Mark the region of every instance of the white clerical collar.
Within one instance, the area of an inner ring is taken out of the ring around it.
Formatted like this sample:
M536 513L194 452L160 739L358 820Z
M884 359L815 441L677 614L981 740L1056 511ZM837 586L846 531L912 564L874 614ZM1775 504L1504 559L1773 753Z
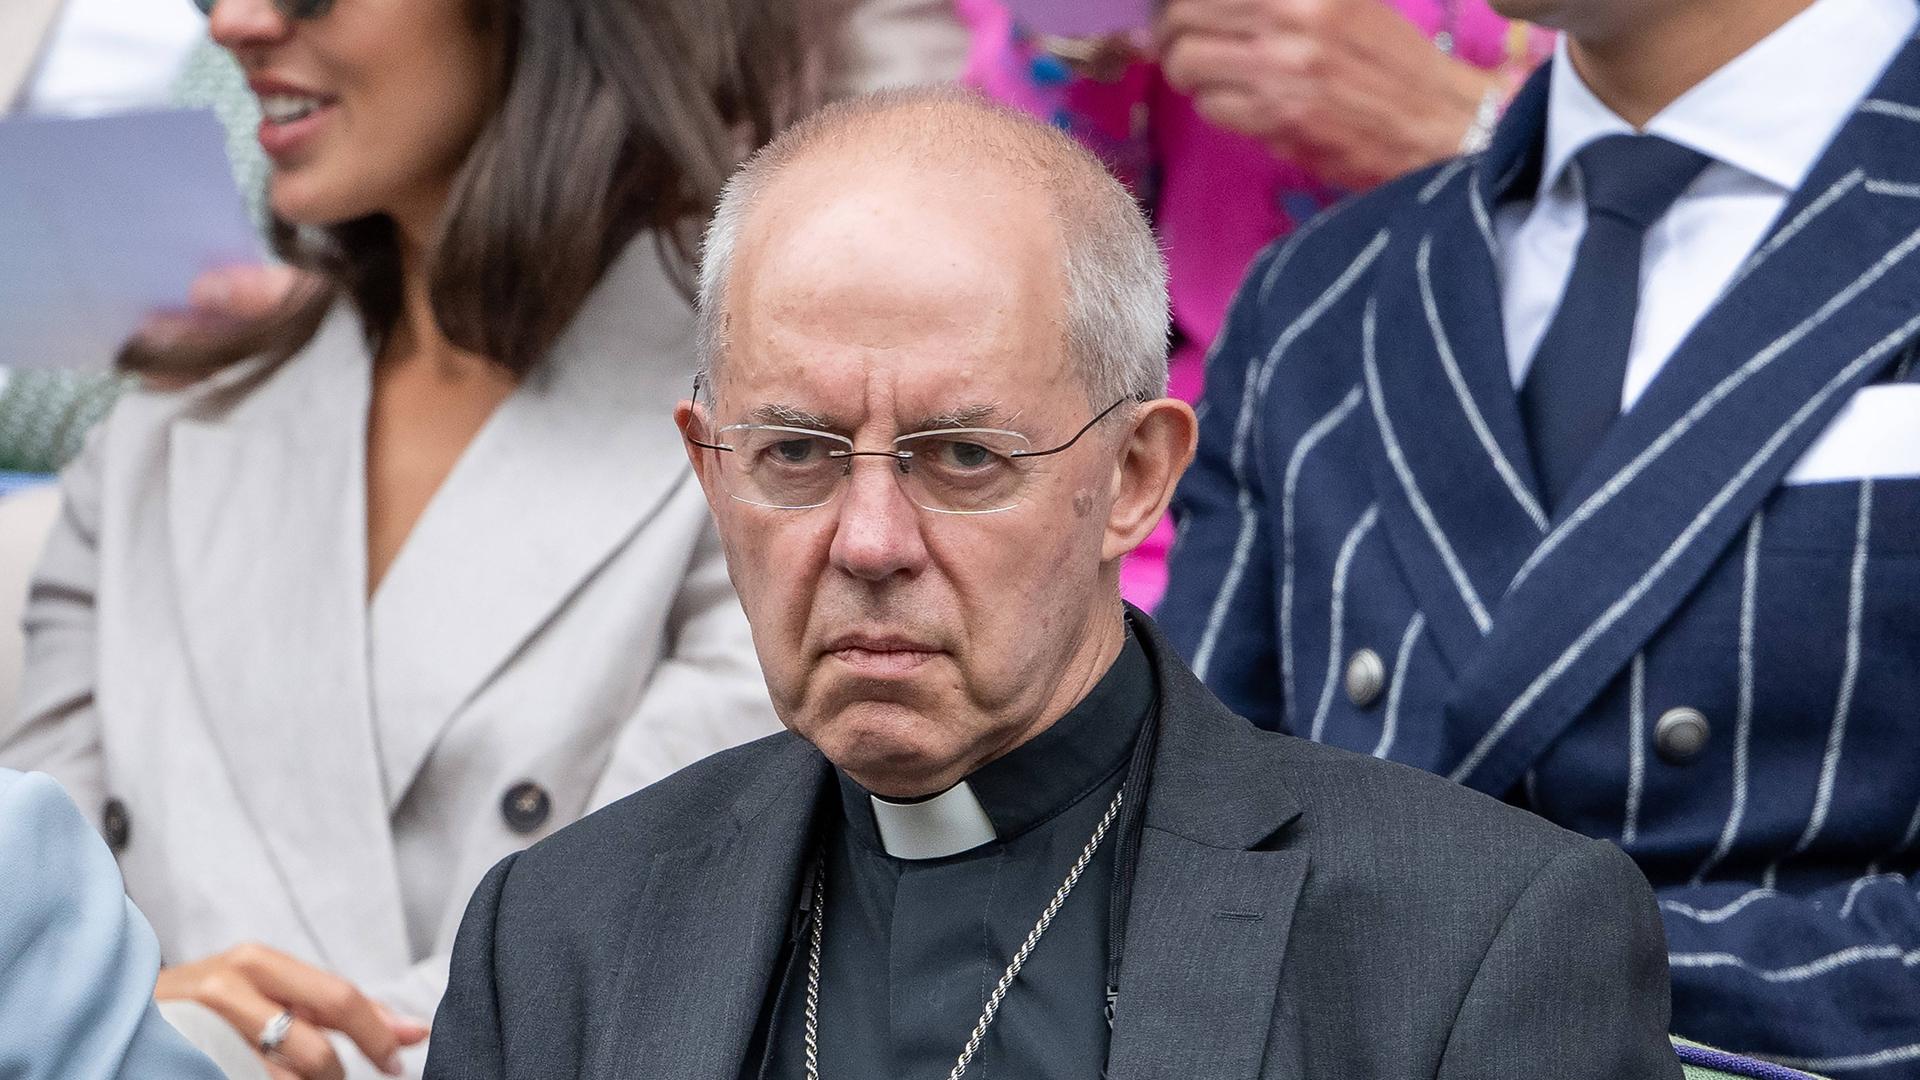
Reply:
M968 783L963 781L944 793L927 799L908 803L890 801L877 796L868 796L881 840L887 855L906 860L938 859L968 851L995 840L997 835L992 822Z

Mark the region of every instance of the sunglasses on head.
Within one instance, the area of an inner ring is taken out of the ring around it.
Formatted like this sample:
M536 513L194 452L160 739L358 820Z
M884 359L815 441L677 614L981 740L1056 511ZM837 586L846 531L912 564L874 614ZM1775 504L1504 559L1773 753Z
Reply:
M315 19L326 15L333 5L333 0L273 0L273 5L283 17L299 20ZM193 0L194 5L204 15L211 16L218 0Z

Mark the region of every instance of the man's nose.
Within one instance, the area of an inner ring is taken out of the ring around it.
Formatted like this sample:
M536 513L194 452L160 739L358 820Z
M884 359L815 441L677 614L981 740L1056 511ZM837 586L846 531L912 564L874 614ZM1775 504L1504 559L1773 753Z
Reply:
M208 19L209 34L216 43L238 54L282 41L290 33L292 21L279 10L271 0L217 0Z
M898 463L887 458L856 458L839 505L839 517L830 555L836 567L857 578L878 582L897 574L914 574L926 565L928 554L921 531L923 513L908 499L899 482Z

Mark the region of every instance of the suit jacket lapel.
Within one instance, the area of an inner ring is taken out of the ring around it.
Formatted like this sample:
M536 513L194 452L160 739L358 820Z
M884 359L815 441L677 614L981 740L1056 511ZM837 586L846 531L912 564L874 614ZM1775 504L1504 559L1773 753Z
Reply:
M1448 702L1445 727L1457 778L1489 792L1504 791L1607 685L1697 585L1801 454L1857 388L1894 361L1920 324L1920 58L1920 46L1910 43L1823 159L1729 291L1682 345L1634 409L1615 424L1545 541L1523 566L1497 616L1495 630Z
M1280 769L1271 742L1228 713L1177 662L1149 622L1135 621L1161 680L1162 722L1127 928L1109 1071L1114 1080L1169 1076L1260 1076L1296 904L1309 867L1304 850L1260 850L1298 816L1301 808L1273 779Z
M653 1077L681 1080L736 1080L774 977L774 967L797 903L803 862L813 851L814 819L831 771L816 749L793 737L756 786L743 794L709 839L656 856L612 997L615 1014L588 1026L602 1036L589 1055L585 1075L606 1080Z
M1458 670L1478 654L1500 596L1547 526L1509 373L1490 212L1496 193L1537 160L1545 118L1546 82L1543 74L1521 92L1489 153L1440 171L1392 227L1393 243L1382 259L1363 331L1365 385L1385 453L1375 458L1374 476L1388 535L1421 600L1436 641Z
M368 360L355 317L343 307L329 318L308 348L221 418L180 420L171 430L169 498L173 565L190 665L232 781L291 897L331 966L348 973L383 969L407 950L387 816L370 721L364 655L364 542L362 470ZM274 611L273 625L235 616L236 602ZM298 766L303 782L285 784L281 768Z
M381 719L382 764L393 805L398 805L446 724L646 521L679 484L691 482L670 412L692 381L692 315L668 281L652 244L641 238L614 264L550 357L505 403L472 443L427 509L381 585L371 606L371 662L375 707Z

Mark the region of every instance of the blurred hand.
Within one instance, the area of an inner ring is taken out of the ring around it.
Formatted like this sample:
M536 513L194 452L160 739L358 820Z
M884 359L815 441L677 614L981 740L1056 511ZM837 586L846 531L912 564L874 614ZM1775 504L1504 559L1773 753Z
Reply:
M264 264L224 267L201 274L191 285L186 310L154 312L135 335L146 345L161 350L198 334L216 333L268 315L275 311L304 279L303 273L289 266Z
M1037 43L1041 50L1067 64L1076 75L1102 82L1114 82L1122 78L1137 60L1150 59L1152 42L1143 33L1128 32L1081 38L1070 38L1048 35L1039 36Z
M193 1000L213 1010L235 1028L250 1045L256 1044L267 1023L283 1011L291 1011L297 1019L279 1051L265 1061L274 1080L341 1080L344 1071L325 1032L342 1032L380 1069L391 1076L400 1074L399 1049L422 1042L429 1034L425 1024L396 1017L345 980L258 944L245 944L199 962L161 969L155 991L156 1000Z
M1212 124L1260 139L1278 155L1312 169L1323 181L1349 188L1365 188L1407 171L1455 155L1487 92L1503 85L1502 77L1444 55L1415 27L1381 0L1169 0L1157 31L1161 65L1169 84L1192 97L1199 113Z

